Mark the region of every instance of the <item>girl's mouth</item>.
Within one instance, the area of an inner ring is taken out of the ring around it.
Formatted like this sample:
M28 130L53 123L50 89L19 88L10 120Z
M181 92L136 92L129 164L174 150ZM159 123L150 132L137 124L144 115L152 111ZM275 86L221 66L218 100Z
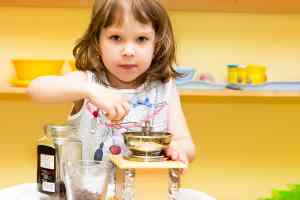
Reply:
M120 65L119 66L124 69L129 70L133 68L136 68L138 66L135 64L125 64L123 65L124 64Z

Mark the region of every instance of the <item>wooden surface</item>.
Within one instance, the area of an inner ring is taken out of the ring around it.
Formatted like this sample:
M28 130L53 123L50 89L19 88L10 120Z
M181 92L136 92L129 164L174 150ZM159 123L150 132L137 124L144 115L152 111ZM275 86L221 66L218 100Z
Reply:
M270 0L270 1L252 0L200 0L161 0L162 4L169 10L182 11L206 11L229 12L248 12L271 13L300 13L300 1L296 0ZM0 0L0 6L17 6L40 7L77 7L81 8L90 7L93 1L91 0L27 0Z
M295 91L289 92L291 91L243 91L226 89L225 90L221 90L217 91L213 90L209 91L210 90L180 90L180 95L183 96L225 96L229 96L233 97L238 96L257 97L300 97L300 90L299 92Z
M145 168L151 168L155 169L164 168L186 168L187 166L181 162L176 161L172 161L154 162L139 162L126 160L121 156L115 155L111 155L110 157L113 163L118 167L122 169L136 168L140 169Z

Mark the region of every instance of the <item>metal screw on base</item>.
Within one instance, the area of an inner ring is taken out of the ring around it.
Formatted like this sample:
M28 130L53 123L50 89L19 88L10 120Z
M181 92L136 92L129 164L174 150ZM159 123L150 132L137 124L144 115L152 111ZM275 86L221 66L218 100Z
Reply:
M178 169L169 169L169 185L168 194L169 200L176 200L176 197L180 187L180 170Z
M134 189L135 175L135 169L126 169L125 172L124 189L123 200L134 200L134 191L135 193Z

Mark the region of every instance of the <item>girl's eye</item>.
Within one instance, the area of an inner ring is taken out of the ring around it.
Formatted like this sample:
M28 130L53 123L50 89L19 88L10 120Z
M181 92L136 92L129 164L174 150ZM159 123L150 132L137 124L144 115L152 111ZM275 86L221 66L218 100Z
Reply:
M120 41L121 39L121 37L117 35L114 35L110 36L110 39L116 41Z
M137 41L141 43L145 42L149 39L147 37L141 36L142 37L138 37Z

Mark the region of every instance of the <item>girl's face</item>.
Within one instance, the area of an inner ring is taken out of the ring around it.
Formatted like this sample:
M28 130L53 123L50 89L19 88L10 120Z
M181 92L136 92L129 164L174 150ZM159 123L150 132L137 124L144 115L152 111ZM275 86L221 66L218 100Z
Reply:
M118 88L135 88L134 81L150 67L152 61L155 43L155 33L151 24L143 24L139 22L131 15L125 12L121 25L114 24L102 30L100 37L100 48L102 60L108 72L108 78L111 85Z

